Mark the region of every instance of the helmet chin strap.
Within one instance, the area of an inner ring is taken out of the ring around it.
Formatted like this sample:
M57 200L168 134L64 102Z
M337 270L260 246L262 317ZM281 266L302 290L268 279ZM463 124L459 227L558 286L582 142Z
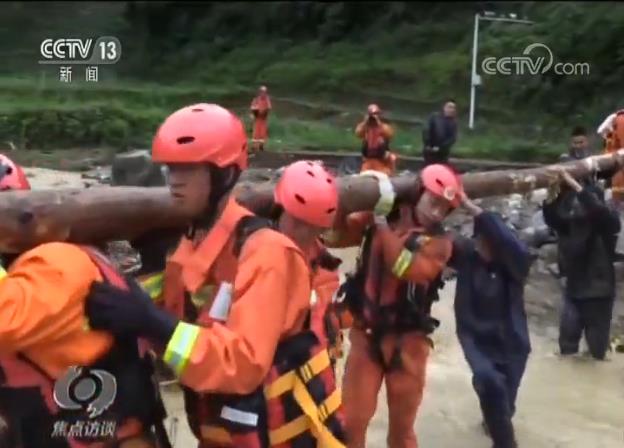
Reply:
M206 205L203 212L197 218L193 219L185 234L186 238L190 239L194 238L198 229L202 229L206 230L211 228L221 212L221 202L232 190L239 178L240 174L240 170L233 166L223 168L219 168L213 165L208 165L208 169L210 174L211 191Z

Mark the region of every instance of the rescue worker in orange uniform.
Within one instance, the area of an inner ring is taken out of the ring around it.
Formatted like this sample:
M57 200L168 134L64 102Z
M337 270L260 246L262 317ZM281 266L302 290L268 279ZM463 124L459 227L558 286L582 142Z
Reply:
M612 153L620 149L624 148L624 109L617 111L609 116L601 125L598 129L598 133L602 135L605 139L605 147L604 154ZM612 197L614 202L619 205L624 201L624 170L619 170L611 179Z
M312 261L312 268L314 273L313 286L316 298L312 308L312 327L322 344L328 347L330 358L334 367L343 354L343 336L342 331L345 327L335 301L337 292L340 286L340 278L338 270L342 260L331 255L323 243L319 240L317 254Z
M327 179L334 183L333 176L327 174L322 166L316 163L307 161L299 161L287 166L276 188L275 202L279 205L273 210L272 219L278 222L278 230L290 236L303 232L310 226L323 229L331 227L337 206L337 189L327 190ZM311 327L322 345L328 348L333 366L340 354L339 330L332 315L332 302L340 285L338 270L341 260L331 255L318 237L315 242L306 244L309 248L308 255L312 272L312 295ZM324 203L332 207L331 220L326 216L318 215L322 209L316 205ZM310 233L318 236L318 230Z
M196 104L176 111L165 120L154 138L152 155L154 162L168 164L171 195L180 207L193 217L187 233L167 263L164 276L163 299L166 311L156 307L148 295L101 285L93 288L94 297L89 304L89 314L95 326L107 328L114 332L145 336L165 346L163 358L176 373L185 387L186 407L190 426L203 447L284 447L316 444L330 448L343 446L342 426L338 417L341 401L327 351L310 329L311 276L305 246L315 240L322 229L300 231L297 225L278 233L236 202L232 190L240 174L247 166L246 136L242 122L231 112L215 104ZM333 218L330 206L322 211L328 223Z
M382 120L380 107L374 103L368 106L364 120L357 125L355 132L356 136L362 140L362 154L363 160L361 171L374 170L382 172L390 175L394 173L396 166L396 155L391 152L389 147L391 139L394 135L394 129Z
M261 86L258 91L258 95L253 99L250 108L252 116L253 122L252 147L253 151L263 151L268 137L268 116L272 108L270 99L267 88L266 86Z
M94 248L64 243L46 243L18 255L3 255L7 270L0 281L0 420L6 423L4 438L9 447L16 448L84 448L88 447L145 448L157 446L150 432L156 418L157 392L151 381L151 364L140 357L136 338L114 336L107 332L91 330L83 309L93 282L111 282L122 288L139 288L136 284L121 276L105 257ZM29 190L30 186L21 168L0 154L0 190ZM78 395L78 387L87 385L92 380L99 392Z
M355 274L349 277L344 286L345 299L355 319L350 335L351 349L347 357L343 387L347 434L350 448L365 448L367 427L376 410L379 390L385 379L389 412L388 446L392 448L413 448L418 446L414 428L417 412L423 396L427 361L432 345L429 336L440 323L430 315L432 302L437 300L437 291L441 284L441 274L452 253L452 237L444 232L440 224L450 211L459 204L461 185L458 177L448 166L432 164L421 171L421 183L418 187L418 199L415 206L408 204L395 206L388 215L377 212L375 218L369 213L350 214L341 230L344 239L338 238L335 245L350 245L358 240L363 241ZM388 178L380 177L380 193L392 188Z

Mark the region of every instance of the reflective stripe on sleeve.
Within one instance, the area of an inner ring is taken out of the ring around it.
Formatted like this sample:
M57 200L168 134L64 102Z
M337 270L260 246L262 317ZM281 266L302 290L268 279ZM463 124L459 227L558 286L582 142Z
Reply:
M0 267L0 279L1 279L7 276L7 273L5 269L1 266Z
M177 376L181 376L189 360L195 343L199 335L200 327L188 323L180 322L177 326L172 337L167 346L164 354L163 359L174 371Z
M157 301L161 298L163 287L164 273L162 272L157 274L152 275L145 279L140 282L142 288L151 296L152 300Z
M392 271L396 277L401 278L405 273L409 267L411 263L413 258L413 253L406 249L403 249L394 264Z

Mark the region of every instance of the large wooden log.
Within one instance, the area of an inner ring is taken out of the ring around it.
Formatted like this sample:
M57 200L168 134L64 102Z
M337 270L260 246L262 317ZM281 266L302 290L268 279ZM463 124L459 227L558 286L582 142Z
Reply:
M132 239L152 229L167 228L182 228L189 220L170 198L167 188L117 187L103 187L80 190L67 189L4 193L0 195L0 253L13 253L22 251L46 241L98 242L117 239ZM588 175L595 171L608 171L624 163L624 148L613 155L594 156L580 161L521 170L505 170L466 174L462 177L467 194L472 198L522 193L549 186L553 180L547 169L557 166L564 167L576 178ZM379 198L377 181L370 177L349 176L340 178L340 214L346 214L355 211L372 210ZM235 192L240 202L255 211L261 212L270 208L273 187L271 183L261 184L239 184ZM398 201L411 201L415 191L416 173L392 178Z

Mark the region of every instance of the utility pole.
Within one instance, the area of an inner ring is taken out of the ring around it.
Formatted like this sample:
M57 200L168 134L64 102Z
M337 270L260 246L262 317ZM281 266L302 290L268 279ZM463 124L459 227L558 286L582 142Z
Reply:
M474 130L474 121L476 97L476 88L482 84L481 77L477 72L478 39L479 28L480 20L506 22L526 24L532 24L535 22L524 19L516 19L517 15L513 13L508 14L508 16L497 16L495 13L487 11L482 15L479 13L475 14L473 41L472 52L472 63L471 78L470 101L469 124L469 130Z

